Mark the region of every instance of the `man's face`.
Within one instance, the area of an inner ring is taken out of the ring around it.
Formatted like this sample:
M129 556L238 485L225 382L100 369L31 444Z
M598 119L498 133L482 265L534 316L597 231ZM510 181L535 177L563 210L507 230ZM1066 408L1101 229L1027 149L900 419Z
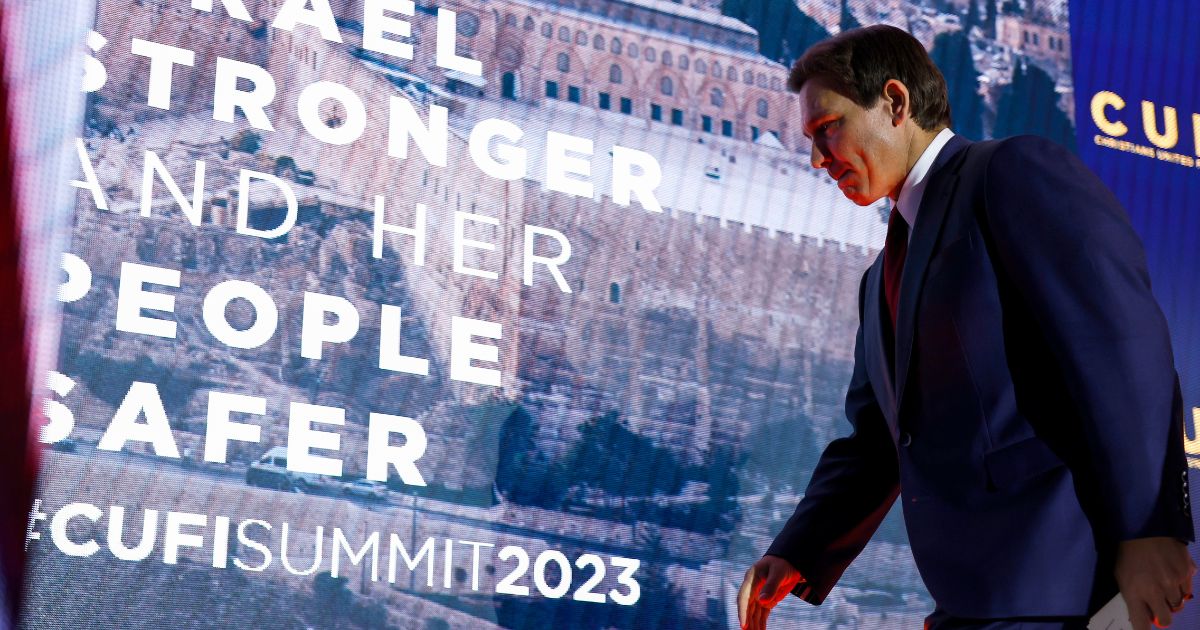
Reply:
M893 193L897 194L907 174L905 125L893 124L895 113L891 110L897 99L882 97L868 110L832 89L820 78L806 81L799 93L803 134L812 140L811 160L814 168L827 170L845 196L857 204L865 206ZM902 100L908 100L906 90Z

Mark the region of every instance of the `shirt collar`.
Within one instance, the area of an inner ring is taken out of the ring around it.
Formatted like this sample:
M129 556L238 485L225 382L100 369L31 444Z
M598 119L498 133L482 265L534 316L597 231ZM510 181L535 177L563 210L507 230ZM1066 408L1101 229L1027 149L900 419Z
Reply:
M902 216L910 227L914 225L928 179L927 175L937 156L945 145L955 134L948 127L941 130L930 143L909 172L903 184L896 203Z

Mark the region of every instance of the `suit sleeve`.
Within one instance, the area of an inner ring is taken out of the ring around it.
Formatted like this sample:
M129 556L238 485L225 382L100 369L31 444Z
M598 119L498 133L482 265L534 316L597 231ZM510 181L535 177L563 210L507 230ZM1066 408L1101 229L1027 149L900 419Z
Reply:
M1166 320L1152 293L1143 247L1122 206L1102 182L1073 154L1053 142L1033 136L1020 136L1001 141L988 164L985 179L985 213L1000 266L1022 299L1051 354L1057 361L1065 387L1082 423L1081 440L1092 478L1097 480L1103 533L1115 540L1170 535L1185 540L1194 539L1186 488L1187 471L1183 447L1183 409Z
M887 513L899 493L899 478L897 454L865 369L862 317L866 275L864 274L859 293L859 327L857 332L853 373L846 397L845 411L853 430L850 435L832 441L822 453L803 498L766 553L784 558L800 571L804 579L792 592L812 604L820 604L854 558L860 553Z

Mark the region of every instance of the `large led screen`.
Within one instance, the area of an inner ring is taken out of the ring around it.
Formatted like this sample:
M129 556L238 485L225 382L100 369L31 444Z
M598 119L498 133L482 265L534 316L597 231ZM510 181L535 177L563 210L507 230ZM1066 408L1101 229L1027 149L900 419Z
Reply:
M26 627L321 628L737 628L735 590L795 508L825 444L849 431L843 406L854 355L859 279L883 246L889 202L857 207L811 161L795 95L784 89L789 66L809 45L851 27L884 22L906 29L925 45L948 80L955 132L975 140L1033 132L1074 148L1077 126L1067 1L846 0L98 0L87 46L85 115L72 142L74 219L58 294L62 309L58 366L49 375L41 479L30 523ZM934 607L917 571L897 505L821 607L788 598L771 619L781 628L914 628Z

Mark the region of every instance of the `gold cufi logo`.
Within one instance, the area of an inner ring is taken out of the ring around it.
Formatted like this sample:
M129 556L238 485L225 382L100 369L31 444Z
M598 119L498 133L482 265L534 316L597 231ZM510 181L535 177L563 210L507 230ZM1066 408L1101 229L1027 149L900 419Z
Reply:
M1176 107L1147 100L1140 100L1140 127L1137 123L1137 113L1119 93L1103 90L1092 95L1090 102L1090 115L1098 131L1094 138L1094 144L1188 167L1200 168L1200 113L1184 113L1185 117L1190 115L1190 129L1185 129L1180 120L1180 113ZM1131 134L1131 125L1141 132Z

